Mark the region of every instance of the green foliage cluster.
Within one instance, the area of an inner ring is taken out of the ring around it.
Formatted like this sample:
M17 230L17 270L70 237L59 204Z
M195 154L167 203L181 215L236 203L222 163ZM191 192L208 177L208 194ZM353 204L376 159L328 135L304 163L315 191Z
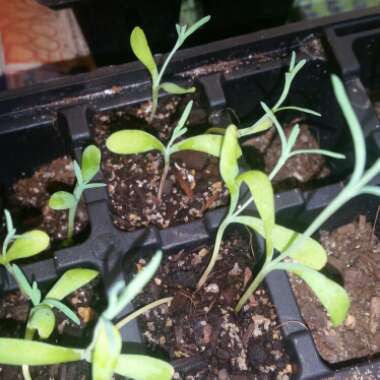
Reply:
M83 192L87 189L97 188L105 186L105 184L99 183L90 183L90 182L100 169L101 154L99 148L93 145L90 145L83 150L81 166L75 161L73 163L74 172L76 177L76 184L73 193L70 193L66 191L58 191L53 194L52 195L49 200L49 207L55 210L68 210L68 216L67 239L66 244L71 244L73 239L75 223L75 219L79 202L80 202Z

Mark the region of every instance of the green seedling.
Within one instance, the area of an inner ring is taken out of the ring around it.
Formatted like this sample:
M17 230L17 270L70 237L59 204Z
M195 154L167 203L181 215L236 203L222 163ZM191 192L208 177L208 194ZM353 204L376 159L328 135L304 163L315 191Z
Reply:
M131 47L135 55L150 73L152 82L152 107L149 119L149 124L154 118L157 110L159 91L161 89L171 94L182 94L195 92L195 87L184 88L174 83L168 82L161 83L164 74L169 64L177 50L183 45L186 39L202 26L209 21L210 16L206 16L201 19L188 28L186 25L176 25L177 36L177 40L173 48L166 58L159 72L147 41L144 31L139 27L135 27L132 32L130 38Z
M76 177L76 184L72 194L66 191L59 191L54 193L49 200L49 207L55 210L68 210L68 215L67 244L71 243L73 238L75 225L75 220L77 209L83 193L87 189L103 187L106 184L98 183L90 183L90 182L100 169L101 154L99 149L95 145L90 145L83 150L81 166L75 161L73 163L74 172Z
M279 112L290 110L297 111L309 114L320 117L321 114L310 109L291 105L289 106L283 106L288 96L293 82L297 75L300 71L306 64L306 60L304 59L296 63L296 53L292 51L291 59L288 71L285 73L285 77L284 86L280 96L274 106L270 108L271 113L275 114ZM238 137L241 137L258 133L270 129L273 125L273 120L266 111L263 116L252 125L246 128L243 128L238 131Z
M368 194L380 196L380 188L368 184L380 171L380 158L365 172L366 154L365 143L361 127L352 108L342 83L337 77L333 75L332 80L334 91L348 124L354 142L355 164L353 173L347 185L327 207L320 213L303 233L298 233L276 224L273 189L270 181L271 177L259 171L254 170L238 175L236 169L236 161L232 160L234 150L238 145L238 134L235 126L228 127L223 145L221 157L221 172L230 191L232 207L218 231L216 246L211 261L216 261L221 239L227 225L233 223L244 224L266 239L266 258L262 267L237 304L236 311L240 311L245 303L261 283L267 274L274 270L285 270L298 276L306 282L326 309L334 326L338 326L344 322L350 306L349 296L343 288L319 272L325 265L327 261L327 255L323 247L311 237L340 207L354 197L360 194ZM244 216L239 215L249 203L237 208L239 187L243 182L247 184L251 193L260 217ZM273 114L267 110L268 116L274 124L278 123ZM203 276L199 285L203 284L208 277ZM274 257L274 249L279 250L279 255ZM207 274L211 272L208 267Z
M136 154L158 149L163 154L164 160L164 167L159 186L157 198L161 200L164 186L170 167L170 158L173 153L185 150L193 150L210 154L219 158L223 137L219 135L211 134L205 134L188 138L178 142L176 141L187 132L185 124L191 111L193 102L191 100L187 105L177 125L174 130L170 139L166 146L162 144L162 142L152 135L146 132L138 130L124 130L113 133L106 141L107 148L112 152L118 154ZM237 154L241 155L240 149Z
M0 338L0 363L11 365L26 365L30 366L59 364L69 362L84 360L92 364L92 380L110 380L114 373L137 380L170 380L174 373L173 367L164 361L142 355L122 354L122 341L119 331L112 321L141 290L152 277L159 265L162 256L162 252L157 252L148 265L126 286L122 281L117 283L109 292L109 303L107 308L100 317L95 328L92 341L88 347L84 349L65 347L39 342L9 338Z
M203 286L216 262L224 233L229 224L233 222L234 218L247 208L251 204L254 199L253 194L242 206L238 206L239 194L240 186L243 180L249 174L245 173L238 176L239 172L238 163L234 158L235 152L240 151L239 144L237 140L239 131L233 124L227 128L222 145L220 160L220 171L223 179L230 193L230 202L227 215L219 227L216 236L216 240L210 262L198 283L198 288ZM295 144L300 131L300 128L298 124L293 127L288 139L287 139L283 129L271 110L263 103L261 104L271 119L271 122L275 125L280 137L282 144L282 151L279 159L269 176L269 180L272 180L289 158L299 154L318 154L337 159L345 159L344 155L326 150L322 149L306 149L292 150Z
M14 277L19 285L21 280L14 271L14 266L13 261L34 256L46 250L49 246L50 238L44 231L38 230L34 230L18 235L12 221L11 215L8 210L4 210L7 233L2 246L2 254L0 257L0 264L4 266L10 274Z
M80 325L80 320L74 312L62 302L62 299L88 283L95 278L98 274L96 270L78 268L69 270L65 272L50 290L43 299L38 284L33 280L32 286L18 266L13 265L13 270L19 281L20 290L29 298L33 305L29 313L26 327L25 340L33 340L36 331L41 339L45 339L49 338L56 324L56 319L53 310L54 308L60 311L75 324ZM23 366L23 374L25 380L31 380L28 366Z

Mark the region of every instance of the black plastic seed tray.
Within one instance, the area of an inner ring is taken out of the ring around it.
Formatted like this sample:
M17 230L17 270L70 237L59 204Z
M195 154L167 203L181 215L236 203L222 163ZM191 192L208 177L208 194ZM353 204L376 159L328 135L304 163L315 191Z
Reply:
M249 125L263 113L258 105L261 99L271 105L280 92L291 52L296 51L298 59L305 58L308 62L295 81L288 99L288 103L311 108L322 113L322 118L308 117L304 120L312 126L312 132L319 140L321 147L345 153L348 159L343 162L328 160L329 176L306 191L298 187L276 194L277 220L281 224L301 230L340 191L343 181L347 179L353 166L352 145L347 127L333 94L329 76L335 72L343 77L355 110L362 124L368 147L368 161L373 162L380 154L378 123L370 92L377 89L377 79L380 87L380 76L368 77L368 66L377 74L376 55L367 54L362 45L363 38L376 38L380 24L379 9L330 18L319 22L300 23L214 43L180 52L170 68L168 76L183 84L194 84L202 94L202 100L210 125L224 125L236 120L242 125ZM95 114L141 102L149 98L149 77L140 64L135 62L124 66L107 68L88 74L83 74L0 94L0 157L1 161L0 176L3 186L8 187L21 175L30 174L39 166L65 153L79 159L82 149L93 141L92 122ZM135 251L144 250L150 253L159 248L166 253L211 241L226 210L221 208L208 212L204 218L191 223L165 229L150 228L127 232L119 230L113 225L106 189L98 189L84 194L90 223L90 233L82 243L54 251L52 258L23 265L23 270L30 276L43 283L53 281L68 268L79 266L95 267L101 271L106 290L118 276L127 276L129 259ZM380 363L375 359L344 363L340 366L329 366L319 356L309 332L301 324L290 321L302 321L285 273L277 272L269 275L266 282L277 310L290 354L297 365L296 379L307 380L322 379L332 376L343 380L352 366L364 375L370 366L373 372L380 371ZM377 199L367 197L351 201L326 227L343 223L345 219L358 213L377 210ZM128 341L142 342L138 327L136 323L128 325ZM4 293L15 289L15 283L2 271L1 286ZM283 117L282 122L291 121L292 114ZM248 153L245 160L252 163L252 157Z

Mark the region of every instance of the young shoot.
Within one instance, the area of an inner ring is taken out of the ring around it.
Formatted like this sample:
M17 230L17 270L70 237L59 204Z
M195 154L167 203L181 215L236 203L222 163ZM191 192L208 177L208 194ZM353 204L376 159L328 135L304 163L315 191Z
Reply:
M19 286L21 280L15 272L13 261L34 256L46 250L49 246L50 240L48 235L44 231L38 230L34 230L18 235L14 226L11 215L7 209L4 210L7 233L2 246L2 253L0 257L0 265L4 265L7 270L15 279Z
M161 360L142 355L122 354L122 339L117 327L111 322L142 289L152 277L159 265L162 255L159 250L150 262L127 286L122 282L116 283L109 292L109 303L107 309L101 314L95 328L92 341L86 349L80 349L68 347L61 347L56 345L28 340L9 338L0 338L0 364L29 366L58 364L83 360L92 364L92 380L111 380L114 374L137 380L170 380L174 373L173 366Z
M254 199L252 195L242 206L238 206L239 192L242 179L248 174L244 173L238 177L239 172L237 161L233 159L237 151L241 151L238 143L239 131L233 124L227 128L222 145L220 160L220 169L221 175L229 191L230 197L230 202L227 215L219 227L217 232L216 239L210 261L205 271L199 281L197 287L202 287L206 281L216 262L224 233L229 224L233 222L234 218L247 208L251 204ZM295 144L300 131L299 124L295 125L287 139L283 129L271 110L263 103L261 103L272 124L274 124L279 134L282 145L282 151L279 159L269 176L269 180L272 180L289 158L299 154L318 154L337 159L345 159L344 155L322 149L306 149L292 150Z
M316 116L320 117L321 114L310 109L291 105L289 106L283 106L288 96L293 82L297 75L304 66L306 64L306 60L304 59L296 63L296 53L293 51L291 55L291 59L288 71L285 74L285 80L283 89L279 98L273 107L270 109L271 113L275 114L282 111L290 110L297 111L310 114ZM243 128L238 131L238 137L241 137L262 132L269 129L273 126L273 121L269 116L268 112L265 112L264 115L251 126L246 128Z
M178 142L176 141L188 131L185 125L191 110L193 102L191 100L186 106L184 111L177 125L174 130L170 139L166 146L154 136L146 132L139 130L122 130L114 133L107 139L106 144L107 148L112 152L118 154L138 154L154 150L158 150L162 153L164 160L164 166L160 181L157 198L161 201L165 182L170 168L170 160L173 153L185 150L193 150L209 154L214 156L219 157L221 147L223 138L219 135L211 134L205 134L188 138Z
M361 127L351 106L341 81L334 75L332 81L336 97L346 119L354 142L355 160L354 170L349 182L330 204L318 215L303 233L297 233L275 223L275 211L273 191L270 179L266 174L254 170L241 174L233 179L230 175L228 179L236 186L232 189L235 193L243 182L248 185L260 217L244 216L239 216L241 210L230 213L222 223L237 223L244 224L265 238L266 244L265 250L266 255L264 264L237 304L236 311L240 311L244 304L255 291L268 273L274 270L285 270L294 274L304 280L313 291L327 311L334 327L344 323L350 304L349 296L343 288L319 272L325 265L327 261L327 255L323 247L311 237L340 207L357 195L366 194L380 196L380 188L368 184L380 171L380 158L365 172L366 157L365 142ZM234 127L230 127L225 137L230 139L229 144L237 143L237 132ZM274 248L280 253L274 258ZM231 192L231 197L235 199L238 197ZM273 114L268 113L274 123ZM224 171L224 176L228 172Z
M95 145L91 145L86 147L82 154L81 167L75 160L73 163L74 172L76 177L76 184L72 194L66 191L59 191L54 193L49 200L49 207L55 210L68 210L67 244L71 244L73 239L77 209L83 193L87 189L103 187L106 184L98 183L90 183L90 182L100 169L101 152Z
M34 280L32 286L18 266L13 265L13 270L19 280L20 288L32 303L32 307L29 313L26 327L25 336L25 340L33 340L35 333L38 332L39 338L44 339L49 338L56 324L56 320L53 307L60 311L75 324L79 325L80 321L76 314L67 306L61 300L95 278L98 274L96 270L78 268L69 270L65 272L50 290L43 299L38 285ZM25 380L31 379L28 366L23 366L23 374Z
M134 53L141 63L146 67L150 74L152 82L152 107L150 116L148 121L151 123L155 116L157 110L159 91L161 89L171 94L182 94L195 92L195 87L184 88L174 83L168 82L161 83L164 74L169 64L177 50L183 45L187 38L206 23L210 20L210 16L206 16L201 19L188 28L187 25L176 25L177 36L177 40L173 48L166 58L160 70L157 67L146 38L144 31L139 27L135 27L132 32L130 38L131 47Z

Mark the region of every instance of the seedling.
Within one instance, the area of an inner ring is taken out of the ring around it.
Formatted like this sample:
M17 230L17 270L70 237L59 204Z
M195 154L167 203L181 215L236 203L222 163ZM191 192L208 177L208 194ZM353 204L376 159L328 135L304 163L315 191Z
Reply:
M347 185L329 205L319 214L305 231L301 234L276 224L273 188L270 182L279 168L275 168L269 176L259 171L253 170L238 175L237 161L233 158L238 147L238 132L235 126L228 127L226 133L221 152L220 168L222 176L229 190L231 199L229 211L218 230L214 248L210 262L205 272L198 283L198 289L204 284L216 261L224 232L228 225L232 223L239 223L247 226L266 239L266 256L264 264L252 283L245 292L236 306L236 311L240 311L247 300L255 291L268 273L274 270L285 270L293 273L305 281L311 288L327 311L334 326L338 326L344 322L350 306L349 296L343 288L319 272L325 265L327 261L327 255L323 247L311 237L323 224L332 215L343 205L352 198L360 194L369 194L380 196L380 188L368 184L380 171L380 158L375 162L371 168L364 172L366 159L365 143L361 127L351 106L342 83L337 77L333 76L332 81L335 94L349 126L354 143L355 163L353 174ZM247 184L252 196L244 205L238 207L238 196L240 187L243 182ZM287 141L282 135L283 153L289 157L293 144L293 140L298 130L296 126ZM253 200L261 218L249 216L239 216ZM271 121L279 131L282 130L276 118L269 108L263 105L264 109ZM313 149L313 153L324 154L337 158L341 158L335 153L327 151L318 152ZM281 253L274 258L274 249ZM303 154L308 152L303 150L297 154Z
M7 338L0 338L0 363L11 365L49 365L84 360L92 364L92 380L111 380L113 373L138 380L171 380L174 370L171 365L163 361L148 356L128 354L122 354L122 341L118 329L111 322L120 312L142 289L151 278L158 267L162 256L162 252L157 252L151 261L127 286L122 282L116 283L109 293L109 305L100 317L95 328L91 344L85 349L78 349L19 339Z
M206 153L218 157L220 153L223 137L219 135L211 134L205 134L188 138L176 143L179 138L183 136L187 131L185 124L191 111L193 102L191 100L187 105L177 125L173 131L170 141L165 146L154 136L146 132L139 130L124 130L113 133L106 141L107 148L112 152L118 154L136 154L158 149L163 154L164 160L164 168L161 176L157 198L161 201L164 186L170 167L170 158L173 153L185 150L193 150ZM240 149L238 154L241 155Z
M56 308L75 324L80 325L80 320L74 312L61 301L64 298L81 287L85 285L95 278L98 274L96 270L76 268L66 271L50 290L43 299L38 285L34 280L31 286L23 273L18 266L13 265L13 269L19 281L20 290L25 294L32 303L33 306L29 313L26 328L25 339L32 340L37 331L40 338L45 339L49 338L56 324L56 319L52 308ZM26 380L31 379L28 366L23 366L23 373Z
M77 211L78 205L81 199L83 190L105 186L105 184L99 183L90 183L90 182L99 170L100 166L101 154L99 149L94 145L90 145L83 150L81 166L75 161L73 163L74 172L76 177L76 184L72 194L66 191L59 191L54 193L49 200L49 207L55 210L69 210L68 213L67 244L71 244L74 235L75 219Z
M274 114L284 111L289 110L297 111L309 114L320 117L322 115L317 112L310 109L291 105L289 106L283 106L284 103L288 96L293 82L297 75L306 63L305 59L301 60L296 64L296 53L292 51L291 59L288 71L285 73L285 77L284 86L280 96L274 106L269 110ZM238 131L238 137L241 137L258 133L270 129L273 125L273 120L266 111L264 115L251 126L246 128L243 128Z
M135 55L148 70L151 76L152 84L152 104L151 113L148 121L151 123L155 116L157 110L159 91L162 89L171 94L182 94L195 92L195 87L184 88L174 83L168 82L161 83L164 74L169 64L177 50L183 45L186 39L202 26L209 21L210 16L205 16L188 28L187 25L176 25L177 36L177 40L173 48L166 58L159 72L147 41L144 31L139 27L135 27L132 32L130 38L131 47Z
M20 280L14 270L15 265L11 263L17 260L34 256L42 252L48 248L49 244L49 236L44 231L38 230L34 230L18 235L12 221L11 215L8 210L4 210L7 233L2 246L2 254L0 257L0 265L4 265L8 272L13 275L18 284L20 284Z

